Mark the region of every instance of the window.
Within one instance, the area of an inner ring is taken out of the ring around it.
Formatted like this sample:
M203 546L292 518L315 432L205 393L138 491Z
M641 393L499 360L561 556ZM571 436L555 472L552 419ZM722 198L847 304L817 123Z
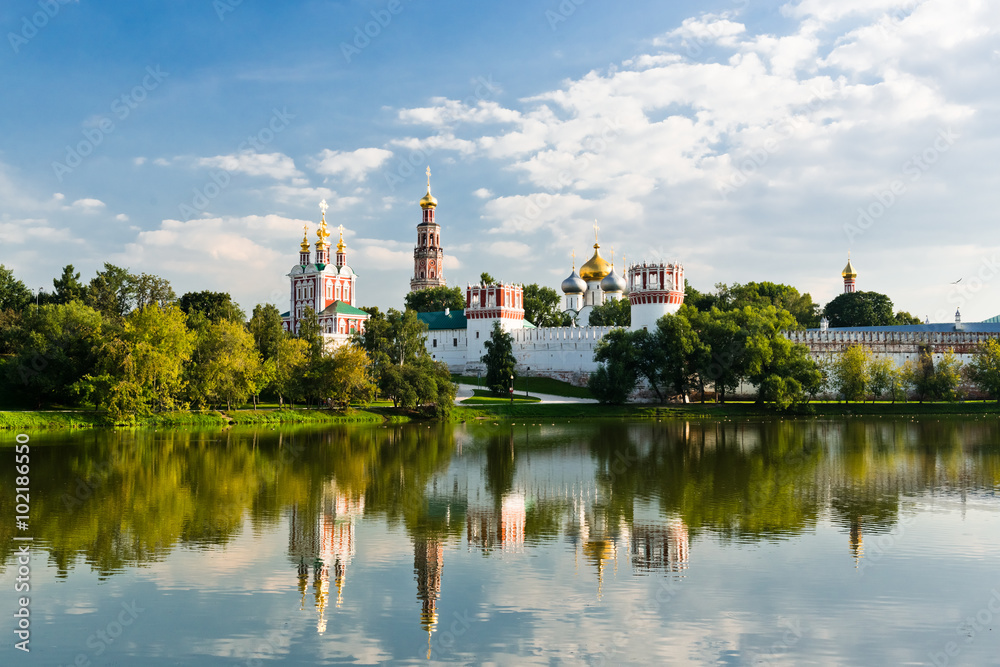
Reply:
M476 335L477 340L479 337L479 333L477 330Z
M457 347L457 338L453 338L453 347Z
M435 339L434 338L432 342L433 344L432 346L436 348L437 346L437 340Z

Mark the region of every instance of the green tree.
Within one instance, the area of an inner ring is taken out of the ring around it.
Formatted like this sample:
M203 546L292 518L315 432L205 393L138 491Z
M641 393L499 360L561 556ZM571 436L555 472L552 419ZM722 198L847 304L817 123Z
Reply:
M832 365L833 384L835 391L844 398L845 402L856 401L864 401L871 380L870 367L872 360L871 353L864 347L860 345L853 345L836 357Z
M868 388L873 398L873 402L887 393L890 394L894 403L898 394L899 378L899 373L893 360L888 357L874 356L870 359L868 368L869 374Z
M95 372L102 343L102 319L99 313L77 301L66 305L47 305L25 311L14 336L17 353L4 362L1 377L5 377L3 390L7 402L41 407L45 405L76 405L81 397L74 387L78 381Z
M143 273L138 275L133 275L131 279L131 295L134 308L140 309L156 304L162 308L177 302L176 294L170 284L166 279L153 275Z
M483 342L487 353L481 357L481 361L486 365L486 386L495 396L507 396L512 385L512 377L516 379L517 374L515 370L516 360L513 354L513 338L509 333L503 330L499 321L495 320L489 339Z
M625 327L631 326L631 308L629 300L625 298L614 300L609 300L602 304L595 306L590 310L588 322L589 326L602 326Z
M190 317L197 312L204 316L208 322L217 322L223 319L241 323L246 321L245 313L233 302L230 294L223 292L202 291L185 293L179 300L179 307Z
M685 295L684 304L696 310L703 311L709 311L714 306L718 306L718 297L710 293L703 293L692 287L685 278Z
M795 319L788 311L771 305L760 307L747 306L731 311L727 315L735 316L741 333L742 347L737 349L736 360L737 373L757 387L759 401L773 404L780 409L804 402L819 391L822 375L814 361L810 357L806 346L793 343L781 333L795 326Z
M57 304L65 304L75 301L83 301L85 294L85 287L80 281L80 273L76 272L73 265L69 264L63 268L61 276L53 280L53 285L55 290L53 300Z
M274 360L274 367L272 373L272 385L279 398L279 405L283 405L286 398L291 402L304 400L306 387L304 379L309 366L310 350L307 342L298 338L288 337L283 337L278 342Z
M438 286L407 293L404 298L405 308L419 313L443 311L447 308L453 310L460 311L465 308L465 298L460 287L455 287Z
M224 403L228 409L246 402L249 397L257 392L257 388L264 370L260 356L255 347L253 338L242 324L223 318L199 332L190 374L190 396L193 403L204 405L219 405Z
M747 306L759 308L771 305L789 312L793 316L797 328L814 328L819 326L819 308L808 293L800 294L797 289L788 285L772 283L766 282L751 282L743 285L735 284L728 286L721 283L717 285L717 306L722 310L742 309Z
M322 361L323 371L322 395L327 398L340 409L345 409L352 403L369 404L374 397L375 385L371 376L370 360L363 348L355 344L340 345Z
M318 364L323 354L324 348L324 339L321 327L318 321L318 317L315 312L311 307L306 307L299 322L299 328L297 333L297 337L305 342L308 348L310 361L312 365Z
M702 341L686 316L687 310L682 313L665 315L657 321L656 342L662 351L661 376L664 383L672 389L675 394L684 394L698 383L699 370L704 366L709 357L709 350ZM640 355L644 358L648 355L642 353L643 345L639 342Z
M897 325L918 325L922 323L919 318L905 311L897 311L894 316L892 324Z
M892 302L887 295L874 292L859 291L840 294L826 305L824 313L831 327L888 326L896 323Z
M968 367L969 379L988 395L1000 402L1000 341L994 338L990 338L977 346L973 358Z
M962 363L955 354L953 349L948 349L936 365L932 386L933 396L940 400L954 401L959 397L958 388L962 378Z
M562 313L559 309L561 298L554 289L533 283L523 287L524 318L538 327L553 327L566 326L571 323L570 315Z
M253 337L256 348L263 359L270 360L276 357L280 341L286 336L281 315L277 308L271 304L258 304L254 309L248 325L248 329Z
M480 283L484 285L491 285L496 283L496 280L487 272L482 272L480 276Z
M127 319L123 328L122 339L130 347L132 378L139 388L139 400L145 405L159 411L177 408L186 385L185 378L185 368L193 353L196 335L187 329L185 314L174 304L164 306L154 303L132 313Z
M86 303L110 320L120 322L131 309L131 296L130 275L128 270L105 262L103 271L99 271L90 282L86 291Z
M595 348L594 359L600 365L588 378L588 386L593 394L602 404L625 404L638 384L638 351L632 333L625 329L615 328L602 337ZM656 367L655 359L650 362L650 367ZM647 338L650 334L643 332Z
M927 396L933 398L935 391L935 371L931 349L928 345L922 344L918 346L918 357L915 363L908 366L907 381L913 388L921 404Z
M31 290L20 280L16 278L11 270L0 264L0 310L8 310L21 311L33 300Z

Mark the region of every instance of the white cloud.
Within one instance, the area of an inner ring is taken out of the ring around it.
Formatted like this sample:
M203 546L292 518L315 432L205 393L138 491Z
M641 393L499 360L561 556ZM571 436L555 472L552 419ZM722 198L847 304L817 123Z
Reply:
M252 176L264 176L280 180L285 180L295 178L300 178L304 175L296 169L293 159L281 153L272 153L268 154L246 151L236 154L197 158L195 162L195 166L222 169L232 173L242 173Z
M474 196L481 199L488 199L493 197L493 192L487 188L482 187L477 189L473 192Z
M133 160L133 164L136 166L141 166L145 164L147 160L147 157L143 157L139 156L141 157L135 157Z
M353 151L336 151L325 148L314 161L311 166L318 173L329 176L338 176L347 181L359 182L365 180L369 172L377 169L392 157L392 151L380 148L363 148Z
M105 208L106 207L105 203L97 199L89 198L85 198L83 199L79 199L73 202L71 206L73 208L79 209L88 213L92 213Z
M128 222L129 220L129 216L125 214L119 214L115 216L115 220L121 222Z

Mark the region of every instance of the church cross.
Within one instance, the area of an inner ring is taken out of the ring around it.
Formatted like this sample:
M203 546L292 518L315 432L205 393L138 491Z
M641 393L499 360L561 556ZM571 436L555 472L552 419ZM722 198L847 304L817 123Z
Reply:
M320 202L319 207L322 213L325 217L325 214L329 207L326 200L324 199Z

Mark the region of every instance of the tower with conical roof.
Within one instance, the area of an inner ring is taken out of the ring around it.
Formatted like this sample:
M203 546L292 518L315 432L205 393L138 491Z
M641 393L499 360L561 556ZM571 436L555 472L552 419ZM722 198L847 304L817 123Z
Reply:
M850 259L850 252L847 264L842 272L842 276L844 281L844 293L852 293L856 291L856 286L855 282L858 275L853 266Z
M429 165L426 171L427 177L427 193L419 202L422 212L422 219L417 228L417 241L414 251L414 273L410 282L411 292L431 287L446 286L446 281L443 274L443 251L440 238L440 227L435 220L437 201L431 194L430 181L431 172Z

